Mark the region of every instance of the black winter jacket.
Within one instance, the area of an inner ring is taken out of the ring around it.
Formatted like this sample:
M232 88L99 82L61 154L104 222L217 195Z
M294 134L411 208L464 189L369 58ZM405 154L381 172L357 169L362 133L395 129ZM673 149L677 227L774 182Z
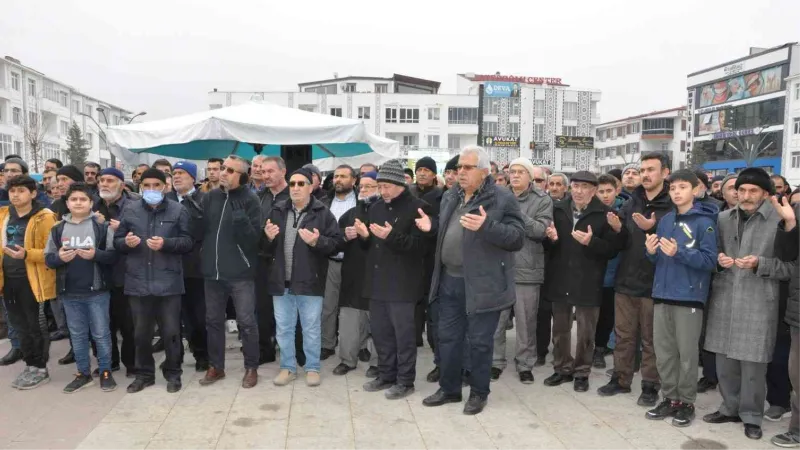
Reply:
M664 215L673 210L673 205L669 196L669 183L665 181L661 192L651 200L647 199L644 187L640 186L633 191L631 198L622 207L618 214L624 224L619 235L619 246L621 253L615 281L615 289L617 293L638 297L651 297L655 268L652 262L647 258L645 246L646 234L653 233L657 230L658 222ZM653 212L656 217L656 223L651 230L641 230L632 218L633 213L639 213L649 219Z
M409 188L410 193L414 196L423 200L429 205L431 218L432 222L438 220L442 198L444 194L445 190L440 187L435 186L422 193L417 185L413 184ZM421 301L426 301L428 297L433 272L436 244L436 235L434 234L428 238L424 260L424 276L423 280L424 288L424 292Z
M306 207L299 226L310 231L317 229L320 235L315 246L311 247L298 235L294 244L291 279L288 285L289 293L297 295L316 296L324 296L327 278L328 258L337 252L337 247L341 238L341 232L334 216L321 202L313 198ZM272 242L262 233L262 244L272 257L268 271L268 281L269 296L283 296L287 287L286 279L284 245L285 232L281 231ZM292 201L284 201L274 206L268 219L281 230L285 230L287 226L294 226L294 214Z
M230 281L239 280L253 280L256 275L256 261L260 239L264 234L258 197L246 186L241 186L229 192L218 188L208 192L203 198L202 206L203 212L203 245L201 251L202 274L205 279Z
M573 227L573 204L572 200L555 203L553 211L553 222L559 238L554 242L546 239L543 243L547 250L547 257L545 282L546 298L551 302L578 306L601 307L604 276L608 261L617 255L618 236L607 223L607 213L613 211L595 197L590 201L577 223ZM592 230L592 237L588 246L581 245L571 234L573 230L586 232L590 226Z
M435 230L424 234L417 228L415 219L419 217L418 209L422 209L430 216L430 206L423 201L413 197L406 188L400 195L387 204L382 198L368 209L368 222L383 226L388 222L393 227L386 239L380 239L371 233L367 241L369 246L364 283L363 296L376 301L417 303L422 297L424 288L422 281L424 277L424 257L431 237L435 236Z
M141 195L129 192L123 189L120 198L112 204L108 204L98 196L93 197L93 212L99 212L104 216L105 222L110 223L110 219L119 220L119 219L124 208L128 203L141 201ZM117 251L117 259L112 270L112 279L114 287L121 287L124 285L127 255Z
M201 251L203 243L203 211L202 206L203 198L206 194L196 188L193 193L183 199L182 206L186 209L189 214L189 224L190 234L193 240L193 247L191 252L183 255L183 260L184 278L199 279L203 278L201 259ZM178 201L177 193L173 191L166 195L167 199Z
M343 233L337 250L344 252L341 270L341 282L339 294L339 307L346 307L369 311L369 298L365 297L363 293L368 247L360 237L347 242ZM368 200L359 200L356 206L348 211L339 219L338 223L341 230L351 226L355 223L355 219L359 218L367 227L369 226L368 209L378 198L372 198Z
M154 208L142 200L129 202L121 214L119 226L114 235L114 246L117 251L128 255L124 288L124 294L135 296L161 296L182 295L184 290L182 255L191 251L193 243L189 228L189 214L179 203L165 199ZM152 237L161 237L165 240L162 249L158 251L151 250L147 245L146 240ZM125 238L130 231L142 240L137 247L131 248L125 242Z
M782 220L778 226L778 230L775 240L775 253L782 261L796 261L800 253L800 226L796 225L791 231L787 232L784 228L785 224ZM797 332L800 327L800 276L799 269L797 267L789 282L789 293L786 306L784 321L793 328L792 332ZM800 217L800 206L795 206L795 213L796 217Z

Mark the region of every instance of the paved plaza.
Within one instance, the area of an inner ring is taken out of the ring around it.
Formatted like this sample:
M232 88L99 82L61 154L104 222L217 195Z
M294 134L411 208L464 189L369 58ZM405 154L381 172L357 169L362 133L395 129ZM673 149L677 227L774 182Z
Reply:
M571 384L549 389L541 383L553 370L550 365L535 370L535 385L520 385L513 370L507 372L493 385L488 407L478 416L464 416L461 403L435 408L425 408L420 401L438 387L425 381L425 374L433 367L430 348L420 349L416 393L401 401L387 401L382 394L363 392L365 365L343 377L332 376L331 371L339 361L335 356L324 362L321 387L308 388L301 377L290 387L276 387L270 382L278 371L277 363L260 367L260 384L249 391L239 387L244 368L235 338L229 337L227 379L212 386L200 387L189 354L184 369L183 390L175 395L166 393L163 379L140 393L129 395L124 390L130 381L117 372L118 389L110 394L101 392L98 385L72 395L62 393L62 388L73 378L74 366L57 366L54 361L67 352L67 340L54 343L51 352L51 383L31 391L18 391L9 387L12 380L23 367L21 362L9 367L0 367L0 448L115 448L146 449L175 448L222 449L245 448L294 449L409 448L450 449L463 448L490 449L521 448L667 448L696 449L773 448L768 439L788 426L788 418L779 423L764 422L764 438L757 442L744 437L742 424L709 425L701 421L702 415L716 410L720 399L718 392L698 395L696 422L688 428L674 428L668 421L654 422L644 419L645 409L637 405L639 378L634 380L634 393L608 398L597 397L595 389L608 381L604 370L595 370L590 378L591 387L588 393L574 393ZM9 347L8 341L0 341L0 353L5 354ZM508 347L513 350L513 330Z

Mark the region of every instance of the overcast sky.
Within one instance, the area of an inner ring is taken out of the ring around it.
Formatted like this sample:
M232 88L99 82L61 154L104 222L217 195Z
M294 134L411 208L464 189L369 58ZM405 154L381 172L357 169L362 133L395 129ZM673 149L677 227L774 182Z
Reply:
M133 111L147 110L149 120L208 109L207 93L215 87L221 90L296 91L298 82L329 78L334 74L390 77L393 72L442 82L442 93L455 93L455 73L495 73L562 78L568 85L602 90L599 112L603 121L686 104L686 74L746 55L750 46L769 47L800 40L800 0L654 1L486 1L482 2L430 0L378 1L166 0L141 0L122 2L104 0L4 1L0 18L0 55L12 55L26 65L91 95Z

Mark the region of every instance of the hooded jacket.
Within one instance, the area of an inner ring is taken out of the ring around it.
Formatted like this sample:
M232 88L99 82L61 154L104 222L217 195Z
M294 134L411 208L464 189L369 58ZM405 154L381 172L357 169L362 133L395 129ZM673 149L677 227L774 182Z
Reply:
M107 291L112 284L111 270L116 260L113 244L113 232L109 228L107 223L100 223L93 214L76 223L68 212L51 230L45 252L45 262L49 268L56 270L57 278L57 293L72 295L89 295L99 292ZM70 248L82 248L95 247L95 256L93 260L85 260L76 255L74 259L69 262L62 261L59 255L59 251L65 244Z
M619 234L621 253L615 281L615 292L635 297L651 297L653 284L654 266L646 255L645 245L646 235L656 232L658 221L674 208L669 195L669 183L665 181L662 189L651 201L647 198L644 186L639 186L634 190L630 199L624 204L619 213L623 226ZM656 224L651 230L642 230L635 222L631 216L635 213L639 213L649 219L655 212Z
M49 237L50 230L56 222L55 215L52 211L42 206L38 201L34 201L24 239L24 247L26 251L25 264L29 283L36 299L39 303L56 298L56 272L45 265L44 251ZM11 206L0 207L0 230L2 230L0 241L4 248L7 243L5 230L9 220ZM3 269L3 264L0 264L0 292L2 292L4 282Z
M125 205L131 202L141 201L141 197L139 194L122 189L120 197L115 202L108 204L98 195L93 198L93 211L101 213L107 222L113 219L118 221L125 206ZM116 262L112 270L112 274L113 286L121 288L124 284L127 255L116 251ZM111 230L112 237L114 232Z
M718 209L714 203L695 200L691 209L683 214L679 214L676 209L666 214L659 222L656 233L659 238L674 239L678 245L677 253L671 258L658 248L655 255L646 252L648 258L655 266L652 298L669 301L669 303L686 303L690 306L702 306L707 302L712 273L717 269L717 228L716 224Z

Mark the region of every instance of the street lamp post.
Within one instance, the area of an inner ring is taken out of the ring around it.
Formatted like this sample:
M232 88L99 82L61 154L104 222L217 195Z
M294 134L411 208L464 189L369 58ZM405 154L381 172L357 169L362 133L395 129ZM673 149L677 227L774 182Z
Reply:
M145 115L148 113L145 111L143 111L138 113L132 117L128 118L127 117L123 117L123 119L126 119L129 125L135 118Z

